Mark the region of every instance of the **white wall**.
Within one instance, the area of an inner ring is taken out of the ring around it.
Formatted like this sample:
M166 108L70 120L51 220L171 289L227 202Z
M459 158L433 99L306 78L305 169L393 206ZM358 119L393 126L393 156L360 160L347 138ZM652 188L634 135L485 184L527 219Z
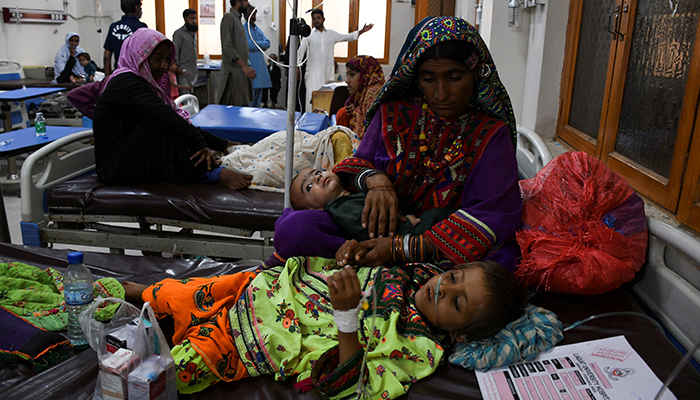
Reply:
M28 23L0 23L0 59L11 59L19 62L24 66L53 66L54 57L59 48L65 43L65 35L72 31L81 34L79 22L69 16L66 23L58 24ZM64 11L63 0L0 0L0 7L18 7L31 9ZM76 1L69 1L65 10L69 15L78 16ZM92 50L86 48L88 52ZM81 48L83 44L81 39Z

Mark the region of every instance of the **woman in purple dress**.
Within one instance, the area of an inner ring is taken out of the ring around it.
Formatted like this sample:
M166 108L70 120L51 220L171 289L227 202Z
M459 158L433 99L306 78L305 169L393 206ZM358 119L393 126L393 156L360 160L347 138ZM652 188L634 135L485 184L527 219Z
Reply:
M490 53L476 30L464 20L453 17L432 17L424 20L410 32L392 74L366 118L367 130L355 157L344 160L334 168L345 185L367 193L362 221L372 239L362 242L348 241L317 211L286 211L276 224L275 245L280 256L306 255L335 256L339 264L376 265L425 261L437 261L454 264L491 258L512 272L520 252L514 237L520 222L522 207L519 190L515 146L516 126L509 97L499 78ZM420 215L427 209L450 207L458 210L421 235L394 236L398 220L409 214Z

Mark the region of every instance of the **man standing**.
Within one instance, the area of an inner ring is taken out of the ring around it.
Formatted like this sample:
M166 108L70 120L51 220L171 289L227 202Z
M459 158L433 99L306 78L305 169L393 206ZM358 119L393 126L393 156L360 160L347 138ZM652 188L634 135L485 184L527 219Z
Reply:
M197 14L195 10L189 8L183 11L184 25L173 33L173 40L177 53L177 65L185 71L177 77L178 85L189 86L190 90L179 89L179 95L190 93L196 82L198 77L197 60L197 38L196 33L198 29L197 18Z
M312 92L318 90L326 83L333 80L334 72L334 47L336 43L346 41L352 41L357 40L360 35L372 29L373 24L365 24L361 30L343 35L329 29L324 28L325 17L322 9L315 9L311 12L313 28L311 33L307 40L302 42L298 54L298 58L300 62L304 59L304 53L308 51L308 56L305 80L306 86L305 110L309 111L309 105L312 99Z
M142 15L142 0L121 0L121 9L124 13L120 21L116 21L110 25L104 45L104 54L103 58L105 75L108 76L118 67L118 61L121 48L124 41L128 37L139 28L147 28L147 25L139 20ZM111 62L112 54L114 54L114 69L112 69Z
M248 106L252 98L252 81L256 76L255 70L248 65L249 54L246 36L241 21L241 14L249 5L248 0L231 0L231 10L222 17L220 28L222 51L222 64L219 88L218 104L241 106Z
M244 10L244 18L246 22L243 25L247 40L251 67L256 71L256 78L252 80L253 96L250 106L259 108L261 105L263 90L272 87L266 61L262 52L270 48L270 42L261 29L256 24L256 13L252 13L256 8L250 5Z

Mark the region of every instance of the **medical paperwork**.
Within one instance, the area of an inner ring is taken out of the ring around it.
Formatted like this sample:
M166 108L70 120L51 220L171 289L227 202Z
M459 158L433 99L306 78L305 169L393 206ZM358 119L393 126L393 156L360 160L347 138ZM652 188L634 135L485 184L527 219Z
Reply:
M556 347L539 355L537 361L512 365L476 373L483 398L488 400L541 399L583 400L624 399L653 399L663 384L626 340L623 335L609 338ZM662 400L677 399L669 390L665 390Z

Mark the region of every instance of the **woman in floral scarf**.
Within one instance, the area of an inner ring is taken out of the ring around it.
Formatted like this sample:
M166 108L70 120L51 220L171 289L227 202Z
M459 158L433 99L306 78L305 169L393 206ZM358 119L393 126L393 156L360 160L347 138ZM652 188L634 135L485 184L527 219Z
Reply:
M276 223L275 246L280 256L315 255L335 258L338 262L372 266L436 260L451 264L491 259L513 272L520 251L515 239L515 232L519 226L523 207L519 192L515 144L516 125L508 95L500 80L491 55L475 28L465 21L454 17L431 17L425 19L409 33L392 73L365 119L366 131L355 156L342 161L333 169L347 188L367 193L362 221L372 239L361 243L346 241L341 232L334 231L332 222L314 210L285 211ZM394 236L398 219L405 215L421 215L425 210L450 207L458 210L421 235ZM293 236L294 229L305 233L302 238Z
M232 143L191 125L187 115L176 107L170 96L170 80L168 71L175 58L175 48L172 42L155 30L141 28L125 40L120 54L119 67L101 86L95 110L93 124L97 175L102 182L108 184L136 184L163 181L179 184L192 183L214 183L234 189L241 189L249 185L251 177L223 169L215 164L209 149L225 151Z
M346 126L355 132L360 140L364 136L365 128L365 115L378 96L385 81L384 75L381 67L378 61L374 58L370 56L357 56L346 62L347 74L346 81L350 95L346 101L345 106L338 111L336 119L338 125Z

